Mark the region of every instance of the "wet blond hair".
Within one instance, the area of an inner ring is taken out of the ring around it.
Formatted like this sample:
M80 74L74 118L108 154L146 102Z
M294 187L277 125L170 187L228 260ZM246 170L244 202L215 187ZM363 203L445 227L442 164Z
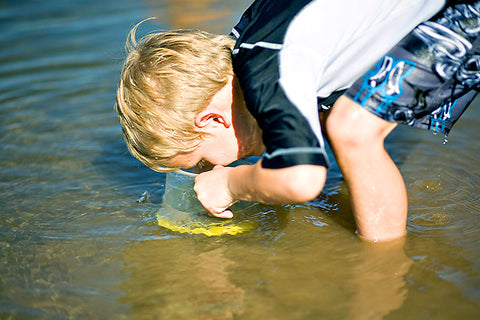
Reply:
M197 146L203 135L195 125L195 118L209 103L214 95L227 84L229 76L233 74L231 55L235 41L229 36L213 34L197 30L180 30L165 32L151 33L136 41L136 30L145 20L135 26L130 32L127 38L126 47L128 54L124 64L118 88L115 107L119 117L124 138L130 153L154 171L167 172L177 169L165 166L165 163L176 155L193 151Z

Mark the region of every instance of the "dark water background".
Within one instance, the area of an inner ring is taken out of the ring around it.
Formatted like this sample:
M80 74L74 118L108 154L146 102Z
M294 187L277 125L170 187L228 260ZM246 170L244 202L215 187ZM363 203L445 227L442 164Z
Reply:
M0 7L0 319L402 319L477 319L480 315L480 172L478 167L480 156L480 101L476 101L456 126L447 145L442 145L443 138L418 130L399 127L388 141L388 147L404 175L410 199L407 240L405 244L372 245L361 242L355 236L348 196L338 170L333 166L324 192L312 203L293 206L271 206L257 205L238 215L239 220L249 217L257 227L241 235L220 237L190 236L172 232L155 225L155 213L162 204L165 175L150 171L129 155L123 142L113 106L116 87L123 58L124 40L130 28L144 18L156 16L160 19L144 28L168 29L196 27L215 32L227 32L248 4L246 0L200 1L61 0L45 1L23 0L3 1ZM143 204L136 201L146 190L151 197Z

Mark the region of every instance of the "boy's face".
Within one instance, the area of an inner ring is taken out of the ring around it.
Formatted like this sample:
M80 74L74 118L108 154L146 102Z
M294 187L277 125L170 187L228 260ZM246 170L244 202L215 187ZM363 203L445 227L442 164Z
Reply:
M225 166L239 159L239 147L237 139L234 133L233 128L230 130L220 126L216 131L205 136L194 151L187 153L178 155L169 160L167 164L170 167L187 169L191 168L202 162L206 162L215 165L220 165Z
M194 151L173 157L166 165L175 168L191 168L202 162L206 162L213 165L220 165L225 166L239 159L254 155L262 155L264 147L261 138L261 132L255 120L247 110L240 87L237 82L233 82L233 77L230 77L229 81L220 91L215 94L207 108L198 114L195 120L195 125L205 134L198 146Z

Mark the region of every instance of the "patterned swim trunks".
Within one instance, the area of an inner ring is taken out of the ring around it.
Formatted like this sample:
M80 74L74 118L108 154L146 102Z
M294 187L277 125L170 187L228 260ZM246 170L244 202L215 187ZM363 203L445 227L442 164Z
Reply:
M385 120L428 129L447 134L475 97L480 87L480 0L472 4L459 4L446 8L429 21L419 25L350 88L345 94L371 112Z

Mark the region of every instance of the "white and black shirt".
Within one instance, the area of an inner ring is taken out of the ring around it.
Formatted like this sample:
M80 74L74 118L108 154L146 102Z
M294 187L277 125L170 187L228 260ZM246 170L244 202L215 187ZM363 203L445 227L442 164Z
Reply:
M310 164L328 166L328 159L325 149L318 116L318 101L348 87L418 24L430 18L444 6L445 0L257 0L248 8L232 31L237 40L233 55L234 71L240 82L247 106L263 131L263 139L266 149L262 165L267 168L279 168L302 164Z

